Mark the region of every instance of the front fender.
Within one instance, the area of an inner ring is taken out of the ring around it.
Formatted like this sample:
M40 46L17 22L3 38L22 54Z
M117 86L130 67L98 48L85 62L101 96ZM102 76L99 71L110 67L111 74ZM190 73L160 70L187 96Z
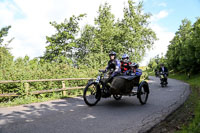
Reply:
M92 85L90 84L95 84L98 88L99 91L100 89L100 84L96 82L95 81L94 79L90 79L87 84L86 87Z
M94 82L94 79L90 79L90 81L89 79L87 84L90 84Z

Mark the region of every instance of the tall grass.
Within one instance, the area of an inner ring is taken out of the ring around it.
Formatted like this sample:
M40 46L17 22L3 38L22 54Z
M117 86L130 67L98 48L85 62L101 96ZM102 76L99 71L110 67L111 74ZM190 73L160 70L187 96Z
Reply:
M172 74L171 73L170 78L172 78L184 81L185 82L190 84L193 95L190 100L195 102L192 102L195 104L194 111L194 117L192 121L186 126L183 126L182 130L177 132L180 133L200 133L200 74L192 75L190 78L183 74Z

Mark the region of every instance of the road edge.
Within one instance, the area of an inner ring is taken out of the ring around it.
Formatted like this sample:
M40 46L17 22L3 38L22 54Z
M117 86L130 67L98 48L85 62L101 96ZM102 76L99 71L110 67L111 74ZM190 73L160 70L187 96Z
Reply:
M140 128L139 132L137 133L141 133L148 132L150 130L162 121L164 121L167 117L168 116L171 114L182 105L183 105L188 98L191 92L190 87L190 85L189 84L179 80L173 79L171 80L177 80L175 81L182 82L184 84L184 88L182 89L184 89L183 93L180 94L179 99L175 101L171 104L168 106L164 108L160 111L152 113L154 114L152 115L150 115L145 118L142 122L143 123L144 123Z

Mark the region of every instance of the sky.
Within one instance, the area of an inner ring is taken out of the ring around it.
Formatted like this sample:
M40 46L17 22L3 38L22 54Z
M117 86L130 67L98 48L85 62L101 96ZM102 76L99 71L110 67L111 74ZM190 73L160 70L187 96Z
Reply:
M55 29L48 23L54 21L58 23L63 22L66 17L67 19L73 15L77 15L85 13L87 14L87 17L82 20L80 25L83 26L86 24L94 24L94 19L97 15L97 12L100 5L106 2L111 5L111 11L115 16L116 20L118 17L119 19L123 17L123 7L128 5L127 2L129 0L0 0L0 28L10 25L12 26L6 39L10 39L14 37L14 39L9 45L12 54L15 58L22 57L28 55L31 59L37 57L44 55L45 47L47 46L46 41L46 36L50 36L55 33ZM157 35L158 40L154 43L153 49L148 50L142 62L138 63L142 66L147 65L149 60L157 55L165 54L170 41L173 37L181 24L181 21L186 18L190 20L193 24L195 22L197 17L200 17L200 0L143 0L143 12L152 14L150 20L150 27L154 30ZM140 0L135 0L136 3Z

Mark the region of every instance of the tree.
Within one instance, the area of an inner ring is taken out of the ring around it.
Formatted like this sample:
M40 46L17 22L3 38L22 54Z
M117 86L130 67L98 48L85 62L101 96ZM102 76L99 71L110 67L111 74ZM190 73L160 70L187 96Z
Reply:
M75 16L70 17L70 19L69 20L65 19L63 23L59 24L58 24L55 22L50 22L51 25L55 28L57 32L53 35L50 37L47 36L46 38L49 45L47 47L46 45L46 50L44 55L42 58L51 62L64 62L70 64L72 63L73 51L74 53L73 48L77 47L75 42L76 42L75 36L76 36L79 30L79 25L78 21L82 19L81 18L85 16L85 14L82 14L77 17Z
M117 52L118 57L124 53L128 53L131 57L134 62L140 62L143 57L147 48L151 48L151 47L156 39L156 36L152 29L148 27L149 21L148 23L149 14L142 13L142 2L137 5L131 0L128 1L129 6L124 8L124 19L115 21L115 16L111 12L111 6L107 3L99 6L98 15L95 19L95 26L86 26L83 31L79 40L79 54L77 55L82 55L82 61L86 61L85 64L95 67L98 66L100 67L105 65L108 59L108 53L113 50L113 51ZM86 50L86 52L83 51Z
M10 52L8 47L9 43L13 40L13 38L6 43L4 41L4 36L5 38L8 34L8 32L11 27L12 26L6 26L8 27L3 27L0 31L0 71L1 69L0 74L1 72L0 78L3 79L5 78L7 73L9 73L10 68L11 70L11 65L13 61L13 57Z
M132 54L132 59L136 62L137 62L141 61L145 53L146 49L150 49L152 46L154 42L157 38L155 33L152 29L148 27L149 24L148 19L150 18L150 14L142 12L142 8L143 6L141 2L136 6L135 4L136 3L131 0L129 0L128 3L129 4L127 8L126 6L124 9L124 17L120 23L121 35L120 35L122 39L120 43L122 44L122 51L124 52L128 52L131 56Z
M178 30L175 34L175 37L170 41L170 45L168 46L168 50L166 55L168 64L169 64L170 68L175 70L176 71L184 72L188 74L200 71L199 64L200 66L200 59L199 61L200 55L199 57L200 51L200 45L199 47L200 39L199 40L200 33L200 29L199 27L200 21L199 17L196 22L192 25L190 21L186 19L182 20L182 24L180 26Z
M200 71L200 66L199 68L200 64L200 18L197 18L197 21L194 23L191 34L191 42L189 43L190 51L191 51L189 57L192 53L193 55L193 59L196 61L191 65L193 65L192 70L192 71L196 72Z
M85 25L82 32L81 33L80 39L79 37L76 42L77 42L77 47L76 51L77 51L75 54L77 63L80 64L86 64L87 66L94 67L93 65L95 64L91 59L92 49L94 49L95 45L94 39L95 37L95 27L90 25Z
M106 63L108 59L108 54L111 50L118 51L118 48L114 46L117 44L114 41L114 37L117 32L115 32L116 27L114 21L114 16L111 12L111 6L106 3L103 5L101 5L99 6L98 15L95 19L95 26L87 25L84 28L80 38L78 41L78 48L79 50L77 55L80 55L78 56L79 58L82 54L80 62L87 65L89 67L98 68L106 65Z
M155 34L149 26L148 20L151 14L142 13L142 2L137 5L131 0L128 1L129 6L124 8L124 19L115 21L115 16L111 12L111 6L107 3L100 5L98 10L98 14L94 21L96 25L85 25L83 29L80 34L79 38L76 37L79 32L78 20L79 20L85 15L81 15L78 17L74 16L60 24L55 23L57 22L50 23L57 29L57 33L46 39L49 44L46 48L45 54L43 58L50 61L57 62L66 62L69 64L81 64L90 67L94 68L105 67L109 58L107 54L111 51L115 51L118 57L125 53L130 54L132 61L137 62L141 61L145 53L146 49L151 48L155 40L157 39Z
M166 59L163 55L162 53L161 57L158 55L153 58L151 58L148 64L148 67L153 70L158 69L160 66L160 64L165 64L165 66L167 66L166 61Z

